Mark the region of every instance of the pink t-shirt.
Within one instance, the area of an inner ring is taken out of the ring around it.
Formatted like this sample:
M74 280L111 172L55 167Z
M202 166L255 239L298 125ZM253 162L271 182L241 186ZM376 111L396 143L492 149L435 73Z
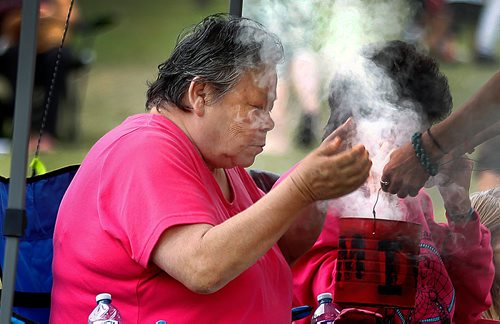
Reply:
M234 195L233 202L227 202L215 180L194 146L180 129L162 115L140 114L129 118L97 142L87 155L64 197L59 210L54 237L54 260L53 264L54 282L52 293L51 323L84 323L95 305L95 295L105 291L112 294L113 303L120 310L124 323L153 323L164 318L169 324L182 323L290 323L292 294L290 269L276 245L252 266L216 293L204 295L194 293L150 262L151 253L162 233L174 225L199 223L219 224L248 207L263 195L243 168L226 169Z
M395 308L395 323L452 323L467 324L474 323L481 313L491 305L491 297L489 292L494 276L494 268L492 262L492 251L489 231L479 223L478 215L474 214L474 219L462 226L448 219L448 224L439 224L434 221L431 198L422 190L417 197L402 200L400 206L407 221L422 224L422 237L420 243L419 271L415 309L411 312ZM323 292L334 292L334 268L338 254L339 230L339 213L331 207L322 231L314 246L292 266L294 286L294 306L305 305L317 306L316 296ZM297 323L308 323L309 318Z

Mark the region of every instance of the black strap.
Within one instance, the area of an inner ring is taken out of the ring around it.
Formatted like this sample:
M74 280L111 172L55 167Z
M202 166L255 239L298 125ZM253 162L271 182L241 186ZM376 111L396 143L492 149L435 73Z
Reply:
M50 308L51 302L51 293L43 293L23 292L15 291L14 295L14 299L13 306L15 307L38 308ZM1 301L1 295L0 298Z

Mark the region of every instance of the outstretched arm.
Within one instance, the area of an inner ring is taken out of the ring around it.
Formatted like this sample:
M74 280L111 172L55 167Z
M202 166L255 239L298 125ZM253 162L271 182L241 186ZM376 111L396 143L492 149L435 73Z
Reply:
M431 128L433 140L426 131L422 136L422 145L431 162L439 165L443 163L443 159L446 153L452 152L455 157L460 156L490 138L500 134L500 72L497 72L476 94L457 111L452 114L446 119ZM411 142L392 152L390 160L385 167L382 176L382 181L387 184L382 186L382 190L404 197L408 195L415 197L419 189L423 187L429 176L428 172L423 168L416 156Z
M500 134L500 127L491 127L500 125L500 72L497 72L486 84L482 86L476 94L463 105L460 109L432 128L432 132L435 137L439 139L440 144L446 152L454 151L455 156L459 156L471 150L471 144L477 145L483 142L487 139ZM486 133L488 137L484 137Z
M360 186L367 178L371 165L367 152L363 146L359 145L344 151L340 149L342 141L338 137L324 143L318 148L306 156L282 183L248 208L216 226L205 224L180 225L167 229L161 236L152 253L151 261L189 289L198 293L214 293L251 266L277 242L297 220L302 210L317 201L338 197L351 192Z

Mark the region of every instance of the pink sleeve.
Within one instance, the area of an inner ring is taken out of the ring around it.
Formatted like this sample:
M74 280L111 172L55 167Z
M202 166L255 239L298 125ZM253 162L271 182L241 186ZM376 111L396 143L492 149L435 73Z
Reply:
M144 267L148 265L150 255L159 238L166 229L176 225L198 223L216 224L214 217L217 213L213 199L214 195L210 193L209 185L203 178L200 168L187 146L164 138L154 133L146 133L142 137L138 135L116 144L114 150L106 159L99 186L99 216L102 227L111 236L120 241L132 258Z
M447 214L448 224L440 224L432 223L431 229L432 235L443 239L435 241L438 249L442 251L442 255L445 266L453 283L456 293L456 303L454 319L454 323L472 323L480 317L481 313L489 308L492 302L490 292L494 277L493 253L490 241L490 231L480 223L478 214L474 212L473 219L464 223L454 222Z

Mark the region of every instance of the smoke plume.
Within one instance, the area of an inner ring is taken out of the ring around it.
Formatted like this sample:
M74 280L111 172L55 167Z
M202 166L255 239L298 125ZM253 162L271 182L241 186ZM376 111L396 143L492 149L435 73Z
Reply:
M405 107L395 107L390 99L396 95L389 78L378 68L361 54L366 45L394 39L400 39L411 21L414 11L405 0L372 1L352 0L327 1L323 0L261 0L244 2L243 15L258 21L278 35L282 41L285 49L285 60L289 59L295 54L304 50L316 52L320 61L322 85L322 101L326 103L326 97L333 87L343 86L330 80L343 80L351 83L349 90L344 93L336 110L346 109L353 117L357 126L357 135L351 139L351 144L362 143L367 147L373 162L372 172L368 181L363 187L347 196L331 201L332 205L341 210L343 215L371 217L375 202L379 194L376 210L378 218L404 219L404 210L399 205L397 197L379 191L381 174L392 150L408 140L414 132L420 129L422 120L412 103L404 103Z

